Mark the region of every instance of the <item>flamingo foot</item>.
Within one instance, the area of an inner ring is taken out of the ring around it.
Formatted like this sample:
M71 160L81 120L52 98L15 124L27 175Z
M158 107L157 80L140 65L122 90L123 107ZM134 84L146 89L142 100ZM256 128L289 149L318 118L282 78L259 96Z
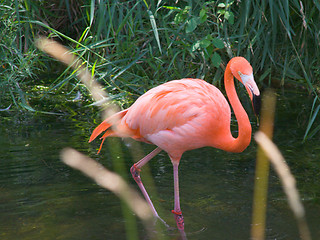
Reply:
M184 230L184 219L181 211L178 211L172 210L172 212L174 215L177 225L178 229L180 230Z

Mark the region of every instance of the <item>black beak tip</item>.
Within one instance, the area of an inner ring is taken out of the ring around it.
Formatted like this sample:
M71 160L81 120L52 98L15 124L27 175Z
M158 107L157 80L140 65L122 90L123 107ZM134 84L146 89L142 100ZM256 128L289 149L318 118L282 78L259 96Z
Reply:
M256 116L259 116L261 108L261 96L259 95L254 95L253 93L253 101L252 99L253 104L253 108Z

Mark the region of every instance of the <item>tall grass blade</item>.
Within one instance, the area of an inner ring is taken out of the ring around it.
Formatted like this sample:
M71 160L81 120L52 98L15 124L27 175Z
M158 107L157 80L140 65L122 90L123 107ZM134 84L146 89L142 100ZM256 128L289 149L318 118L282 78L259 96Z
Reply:
M123 28L128 21L129 17L131 17L133 12L135 11L137 6L141 3L141 1L137 1L137 3L133 6L132 7L130 10L121 22L117 30L116 31L115 35L117 36L119 33Z
M310 130L318 114L320 109L320 105L319 105L315 108L316 103L318 99L319 98L315 97L313 103L312 108L310 114L310 116L306 131L303 138L303 143L308 137L312 137L310 133L310 136L309 134ZM317 132L314 132L314 134L311 134L313 135Z
M155 38L160 52L161 55L162 53L162 52L159 36L158 30L155 19L153 13L149 10L147 10L147 12L149 16L152 28L152 29L154 33Z
M15 0L15 12L17 19L17 23L19 35L17 36L19 40L19 48L20 52L21 52L23 48L22 39L22 26L20 17L20 13L19 4L20 4L18 0Z
M113 77L112 76L112 81L119 77L121 75L131 67L139 61L139 59L140 59L148 52L146 51L141 54L129 64L120 71Z
M91 28L94 19L95 11L95 0L91 0L90 7L90 26Z

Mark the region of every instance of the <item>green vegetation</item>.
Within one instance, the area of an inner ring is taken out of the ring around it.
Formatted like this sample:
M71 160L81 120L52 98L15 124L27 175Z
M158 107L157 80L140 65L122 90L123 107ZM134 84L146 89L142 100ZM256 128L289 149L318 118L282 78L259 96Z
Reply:
M1 0L1 41L0 48L1 54L0 107L3 111L11 104L11 109L20 108L33 111L52 111L38 104L39 100L44 101L60 93L68 99L79 91L88 99L90 98L74 73L35 49L33 43L36 36L43 35L57 39L67 46L86 63L88 68L105 87L109 94L119 105L126 107L147 90L168 80L190 77L202 78L216 85L220 84L223 77L223 67L232 56L241 55L247 58L254 68L256 80L260 86L274 86L284 88L291 87L304 89L314 97L314 103L310 108L309 124L306 128L305 139L314 136L320 129L314 124L320 109L319 93L319 47L319 19L320 4L315 1L227 1L150 1L141 0L137 1L81 1L67 0L44 1L18 0L13 1Z

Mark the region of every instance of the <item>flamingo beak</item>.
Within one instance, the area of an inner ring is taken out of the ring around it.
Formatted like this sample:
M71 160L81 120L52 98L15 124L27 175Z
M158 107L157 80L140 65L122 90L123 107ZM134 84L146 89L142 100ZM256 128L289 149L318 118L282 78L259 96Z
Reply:
M258 95L253 94L253 97L252 102L254 111L256 116L258 116L260 114L261 104L261 97L262 96Z
M258 116L260 112L261 104L261 100L260 93L259 89L256 84L253 77L253 74L249 75L241 74L239 73L241 80L244 85L245 86L248 93L252 102L253 108L254 111L256 116Z

